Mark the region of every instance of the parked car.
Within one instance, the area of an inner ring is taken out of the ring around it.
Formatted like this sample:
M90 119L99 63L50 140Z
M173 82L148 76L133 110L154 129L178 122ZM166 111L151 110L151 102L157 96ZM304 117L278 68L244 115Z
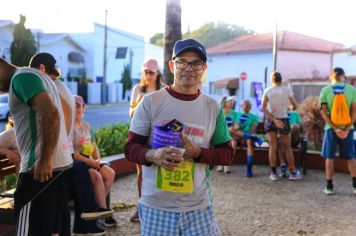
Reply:
M6 120L10 115L8 101L8 93L4 94L0 94L0 120Z

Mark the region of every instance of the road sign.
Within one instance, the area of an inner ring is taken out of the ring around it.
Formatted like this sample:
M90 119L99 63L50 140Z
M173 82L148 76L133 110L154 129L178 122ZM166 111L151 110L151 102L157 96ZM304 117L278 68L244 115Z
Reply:
M247 73L245 72L241 72L240 75L240 79L243 81L247 79Z

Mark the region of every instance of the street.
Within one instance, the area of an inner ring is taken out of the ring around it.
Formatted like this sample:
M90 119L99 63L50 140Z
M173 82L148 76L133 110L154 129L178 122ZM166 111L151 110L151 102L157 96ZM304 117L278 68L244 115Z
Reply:
M93 130L109 125L116 123L125 122L129 122L130 118L128 113L129 107L129 103L119 103L103 105L87 105L85 113L84 118L91 126ZM0 121L0 130L5 130L6 121Z

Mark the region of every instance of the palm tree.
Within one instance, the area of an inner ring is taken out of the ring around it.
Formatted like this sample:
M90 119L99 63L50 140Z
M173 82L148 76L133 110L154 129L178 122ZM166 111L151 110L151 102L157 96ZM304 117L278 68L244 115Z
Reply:
M164 79L166 84L169 85L173 83L173 77L169 69L168 64L169 60L171 60L174 45L176 41L182 39L181 26L181 9L180 0L166 0L166 23L165 27L164 46Z

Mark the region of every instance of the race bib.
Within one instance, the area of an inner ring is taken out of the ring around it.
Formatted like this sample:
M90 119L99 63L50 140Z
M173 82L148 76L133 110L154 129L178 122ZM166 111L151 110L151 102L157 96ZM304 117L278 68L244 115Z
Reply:
M189 193L193 192L194 186L194 162L184 162L173 171L169 171L159 166L157 167L156 178L156 187L161 190L170 192L183 193Z
M91 143L84 143L82 146L81 154L85 155L86 156L91 156L93 154L94 150L94 145Z

